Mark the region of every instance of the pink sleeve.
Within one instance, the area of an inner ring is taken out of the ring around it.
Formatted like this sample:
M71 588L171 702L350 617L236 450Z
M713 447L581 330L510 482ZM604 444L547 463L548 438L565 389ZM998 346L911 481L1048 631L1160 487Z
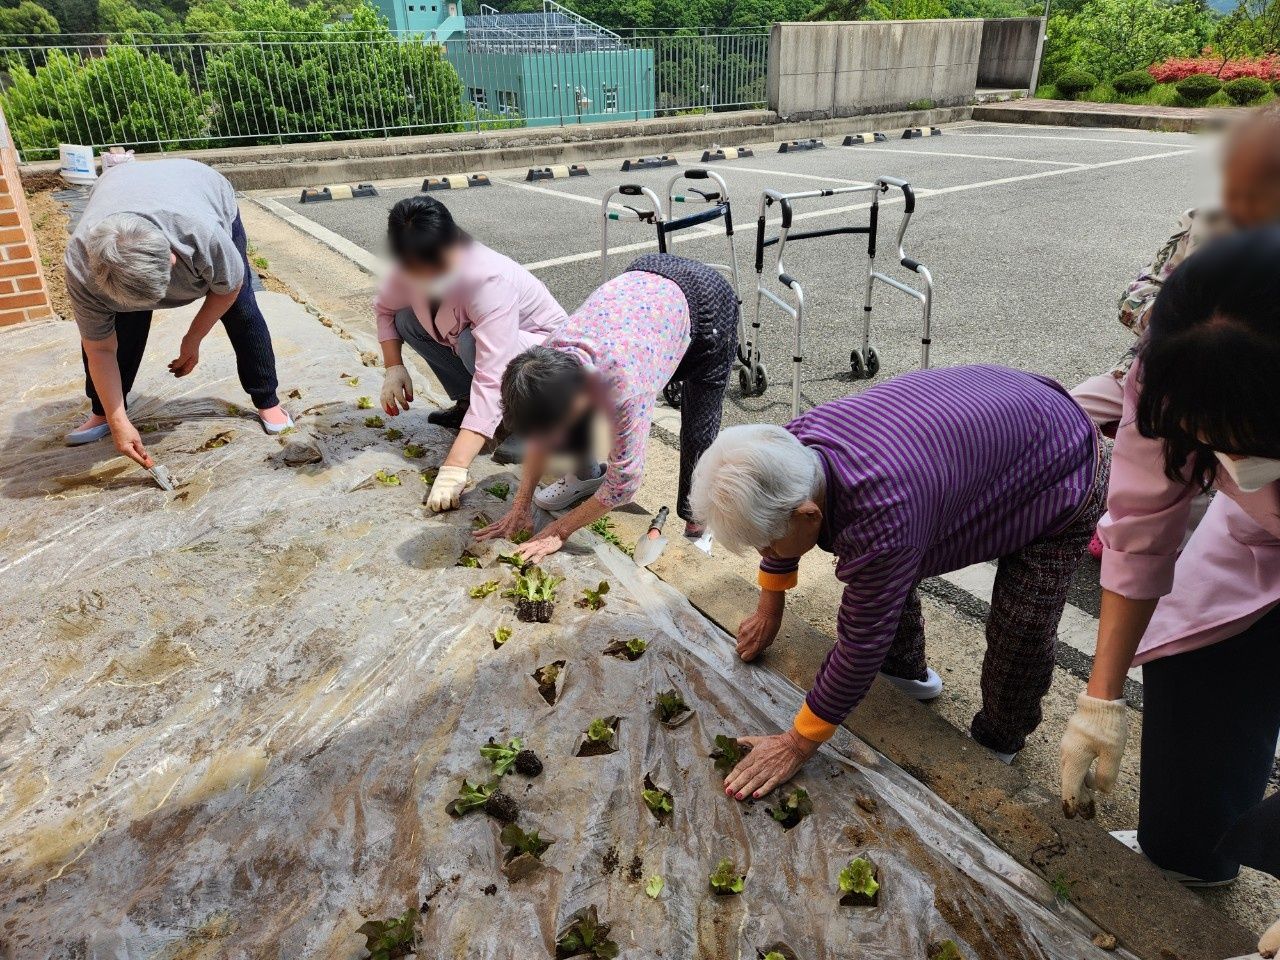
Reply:
M521 351L519 298L513 286L500 278L490 277L481 284L468 305L476 347L475 368L471 389L469 409L462 422L462 427L491 439L502 418L501 395L501 380L508 364Z
M1107 511L1097 530L1104 546L1101 574L1101 587L1130 599L1155 599L1170 592L1178 553L1183 541L1195 487L1189 483L1169 481L1164 472L1163 441L1142 437L1135 422L1140 366L1135 364L1125 381L1123 412L1114 446Z
M407 292L396 271L391 271L383 281L373 302L377 325L377 333L379 342L402 339L395 327L394 320L396 313L400 310L411 305Z
M617 406L613 424L614 437L608 460L604 483L596 496L609 509L629 503L639 490L643 474L646 445L651 424L655 399L652 395L627 398Z

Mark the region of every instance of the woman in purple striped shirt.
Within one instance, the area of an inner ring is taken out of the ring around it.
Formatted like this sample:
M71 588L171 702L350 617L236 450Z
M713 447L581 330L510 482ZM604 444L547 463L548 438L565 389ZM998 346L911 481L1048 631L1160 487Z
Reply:
M972 366L910 372L864 392L816 407L784 427L761 425L726 429L703 457L694 475L693 511L729 549L756 548L761 555L759 609L739 627L738 653L751 661L773 642L780 626L786 590L796 583L799 558L816 545L836 556L836 577L845 584L834 644L789 732L780 735L742 738L751 751L726 780L726 791L740 799L762 796L794 775L865 695L878 671L919 700L939 695L942 683L925 661L923 620L916 588L920 580L985 561L999 560L986 632L988 646L982 669L983 705L970 726L973 738L1009 763L1041 720L1040 702L1052 679L1057 628L1073 576L1105 503L1109 462L1089 417L1058 383L1038 376L995 366Z

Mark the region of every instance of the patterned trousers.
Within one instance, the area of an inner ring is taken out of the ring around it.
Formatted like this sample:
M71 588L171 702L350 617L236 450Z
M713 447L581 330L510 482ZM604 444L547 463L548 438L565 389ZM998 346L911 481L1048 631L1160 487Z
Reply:
M973 739L992 750L1011 753L1020 750L1042 719L1041 702L1052 681L1058 626L1066 603L1069 588L1090 539L1105 509L1110 470L1110 447L1104 442L1099 445L1100 454L1092 489L1078 514L1065 528L1035 540L1023 548L998 560L986 631L987 647L981 671L982 706L971 723ZM897 678L924 679L926 668L924 623L917 591L913 589L907 599L895 639L881 671Z

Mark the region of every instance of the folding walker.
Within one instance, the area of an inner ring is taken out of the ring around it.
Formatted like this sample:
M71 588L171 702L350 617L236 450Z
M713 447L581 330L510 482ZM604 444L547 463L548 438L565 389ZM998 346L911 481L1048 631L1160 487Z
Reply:
M866 234L867 238L867 262L861 348L852 349L849 364L856 380L875 377L881 364L876 349L870 345L870 333L873 287L877 280L919 301L922 307L921 369L929 367L930 331L933 282L928 268L906 254L902 243L915 208L915 195L908 181L885 175L868 184L827 188L793 193L765 189L759 205L755 248L756 296L750 339L739 375L743 395L758 396L768 387L768 377L759 355L762 298L767 298L793 319L794 345L792 360L792 417L800 414L800 367L803 362L805 298L801 283L785 269L783 258L786 243L829 236ZM868 226L844 226L792 232L793 205L796 201L860 193L871 194ZM896 238L898 263L923 278L922 291L876 270L876 250L880 195L896 187L904 194L904 212ZM767 287L764 272L765 248L777 245L776 280L793 295L794 304ZM766 211L776 203L780 207L781 225L778 235L766 236Z
M706 264L724 274L731 283L739 306L738 340L738 359L746 365L748 356L744 346L745 323L741 312L742 300L735 247L731 204L726 183L718 173L701 168L689 168L673 175L666 183L666 207L652 188L634 184L626 184L610 189L603 198L601 206L601 282L608 280L609 222L630 219L652 224L656 228L658 251L668 253L668 237L676 232L718 220L723 221L729 256L727 264L712 263ZM610 209L611 200L618 195L633 198L644 198L649 204L648 209L624 204L624 210ZM681 400L681 384L672 381L663 388L663 396L671 406L679 408ZM696 181L712 180L716 189L699 189L690 185L685 194L676 194L677 185L683 180ZM707 208L679 217L673 215L676 203L707 203Z

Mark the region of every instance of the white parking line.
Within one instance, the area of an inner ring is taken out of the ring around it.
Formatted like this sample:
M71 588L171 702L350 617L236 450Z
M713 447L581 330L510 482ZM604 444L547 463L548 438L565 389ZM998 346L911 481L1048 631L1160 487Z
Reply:
M976 154L935 150L928 150L897 147L875 147L867 145L859 145L850 149L855 153L878 152L883 153L949 157L1038 164L1067 167L1085 167L1087 163L1065 161Z
M381 260L371 253L358 245L272 198L264 197L251 197L254 202L296 228L353 262L362 269L375 276L381 276L383 268Z
M733 167L723 167L716 170L717 173L730 173L739 172L781 176L841 185L868 186L871 181L846 179L763 168L756 168L739 166L735 164Z
M1146 140L1135 140L1071 135L1065 136L1057 136L1038 134L1006 133L982 133L948 129L947 135L976 138L994 138L1036 140L1060 142L1086 142L1109 143L1127 145L1151 146L1160 144L1162 141L1158 139Z

